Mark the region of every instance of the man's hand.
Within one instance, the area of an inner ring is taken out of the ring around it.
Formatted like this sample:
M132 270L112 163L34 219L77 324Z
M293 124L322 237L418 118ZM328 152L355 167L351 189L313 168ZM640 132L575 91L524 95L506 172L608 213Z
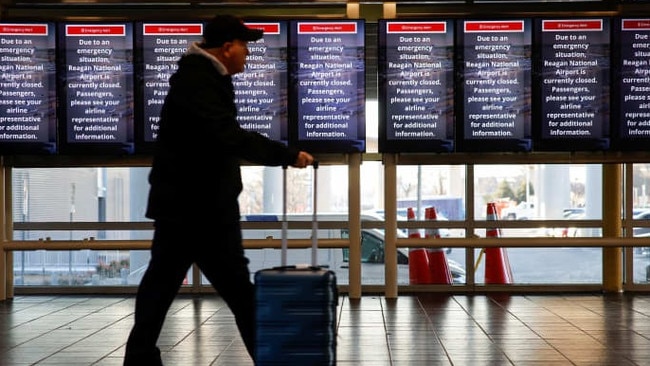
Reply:
M295 163L291 166L299 168L304 168L310 165L314 162L314 159L312 155L306 152L302 151L300 151L297 157Z

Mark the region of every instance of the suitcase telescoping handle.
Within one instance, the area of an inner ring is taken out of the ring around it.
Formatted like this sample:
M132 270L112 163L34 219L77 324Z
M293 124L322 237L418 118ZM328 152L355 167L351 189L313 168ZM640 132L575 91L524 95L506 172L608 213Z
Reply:
M283 191L283 212L281 234L281 267L287 267L288 240L287 235L288 231L287 208L287 166L283 166L283 175L282 179L283 185L282 189ZM317 173L319 165L318 161L314 160L312 165L313 167L313 203L312 226L312 267L317 267L318 265L317 261L318 235L317 206Z
M318 229L317 206L317 183L318 181L317 176L318 168L319 164L317 160L313 160L313 198L312 202L313 206L312 221L312 237L311 235L312 243L312 267L317 267L318 265L317 253L318 245Z

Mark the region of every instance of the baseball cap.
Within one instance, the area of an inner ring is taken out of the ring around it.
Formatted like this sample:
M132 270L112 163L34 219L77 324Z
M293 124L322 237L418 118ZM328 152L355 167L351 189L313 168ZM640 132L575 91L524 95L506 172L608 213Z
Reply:
M203 34L204 43L200 46L204 48L209 48L220 47L226 42L230 42L236 39L248 42L261 39L263 35L263 30L250 28L245 25L242 19L231 15L217 15L205 26Z

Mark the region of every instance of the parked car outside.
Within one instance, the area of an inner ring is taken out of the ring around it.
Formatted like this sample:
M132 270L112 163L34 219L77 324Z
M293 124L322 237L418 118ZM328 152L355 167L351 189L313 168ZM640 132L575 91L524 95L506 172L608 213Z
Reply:
M362 263L367 263L384 264L384 253L385 244L384 237L384 229L363 229L361 235L361 259ZM454 283L465 283L465 269L457 262L448 258L447 261L452 277ZM397 248L397 260L398 266L404 265L408 267L409 261L408 248ZM348 249L343 249L343 261L347 262L349 258L349 253ZM397 238L405 238L408 236L399 230Z
M650 227L634 227L633 230L633 236L636 237L646 237L650 236ZM650 209L646 209L638 212L633 216L633 220L650 220Z
M531 202L522 202L517 205L513 207L506 207L501 210L501 218L508 220L523 220L532 219L536 218L537 214L535 204Z
M407 208L398 208L397 213L397 221L408 221ZM448 237L452 236L450 230L446 228L439 228L438 230L440 237ZM439 212L436 212L436 221L449 221L449 219L443 214ZM377 210L373 212L383 218L384 218L384 210ZM398 229L408 235L408 229L402 228ZM421 213L419 220L424 220L424 212ZM424 230L421 230L421 234L423 234Z
M361 230L361 261L364 266L384 265L385 235L384 229L376 228L366 228ZM324 248L319 250L318 258L326 258L333 263L345 263L346 267L349 260L349 250L345 248L333 250ZM281 238L281 229L243 229L242 234L244 239ZM251 268L255 268L254 264L262 263L267 266L271 263L280 263L280 258L271 258L270 251L248 250L247 254L252 263ZM327 239L334 239L349 238L349 232L347 228L328 228L318 227L318 238ZM454 283L465 283L465 270L458 262L447 259L452 277ZM265 221L278 222L282 220L282 215L276 214L251 214L242 216L242 221ZM335 221L348 222L348 213L318 213L317 218L320 222ZM288 229L287 234L288 239L300 239L311 238L312 229ZM408 268L409 263L408 248L397 248L397 258L398 266ZM287 214L288 221L311 221L314 216L310 213L305 214ZM369 213L362 213L361 217L362 221L372 221L383 220L383 217ZM307 258L296 256L291 263L308 263ZM407 233L397 229L397 238L408 238ZM301 251L300 254L311 254L306 251ZM278 255L277 251L273 252Z
M397 213L397 221L408 221L407 208L398 208ZM452 236L451 230L447 228L438 228L438 233L441 238L450 237ZM443 213L436 212L436 221L450 221ZM384 218L384 210L377 210L373 212L383 218ZM409 234L409 230L405 228L399 228L397 229L407 235ZM419 229L418 231L422 237L424 237L425 229ZM448 255L452 250L452 248L446 248L445 251ZM421 218L418 220L424 220L424 210L422 210Z
M578 229L575 227L562 227L560 228L550 228L546 230L546 236L557 237L576 237L578 234ZM574 208L565 208L563 211L563 219L568 220L580 220L585 218L585 207L576 207Z

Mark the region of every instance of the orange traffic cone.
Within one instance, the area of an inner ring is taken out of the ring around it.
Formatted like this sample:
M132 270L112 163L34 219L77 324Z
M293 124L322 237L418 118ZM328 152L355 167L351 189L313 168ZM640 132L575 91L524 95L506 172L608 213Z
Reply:
M432 283L431 272L429 269L429 259L427 251L425 248L409 248L409 280L411 284L425 284ZM421 238L421 236L418 229L414 229L408 228L408 234L409 238ZM415 221L415 214L413 208L409 207L407 210L407 217L408 221Z
M429 284L434 283L434 279L432 277L432 272L430 269L430 261L427 249L425 248L411 248L409 251L409 278L410 284Z
M502 248L491 247L493 248L484 248L485 256L485 284L511 284L513 280L512 272L506 250ZM487 215L486 219L489 221L498 221L498 215L495 203L490 202L487 206ZM486 237L491 238L498 238L500 235L500 228L486 228Z
M425 220L437 220L437 215L435 207L429 207L425 208ZM425 237L441 238L440 237L439 230L436 228L428 228L425 232Z
M408 230L408 234L409 238L419 238L421 237L418 229L414 229L410 228ZM407 220L410 221L414 221L416 220L415 213L412 207L408 207L410 208L407 208Z
M431 283L438 284L453 284L453 279L445 253L441 248L429 248L427 251L429 271L431 275ZM437 215L435 207L429 207L425 209L425 220L437 220ZM426 237L440 238L439 230L436 228L428 228L426 232Z

